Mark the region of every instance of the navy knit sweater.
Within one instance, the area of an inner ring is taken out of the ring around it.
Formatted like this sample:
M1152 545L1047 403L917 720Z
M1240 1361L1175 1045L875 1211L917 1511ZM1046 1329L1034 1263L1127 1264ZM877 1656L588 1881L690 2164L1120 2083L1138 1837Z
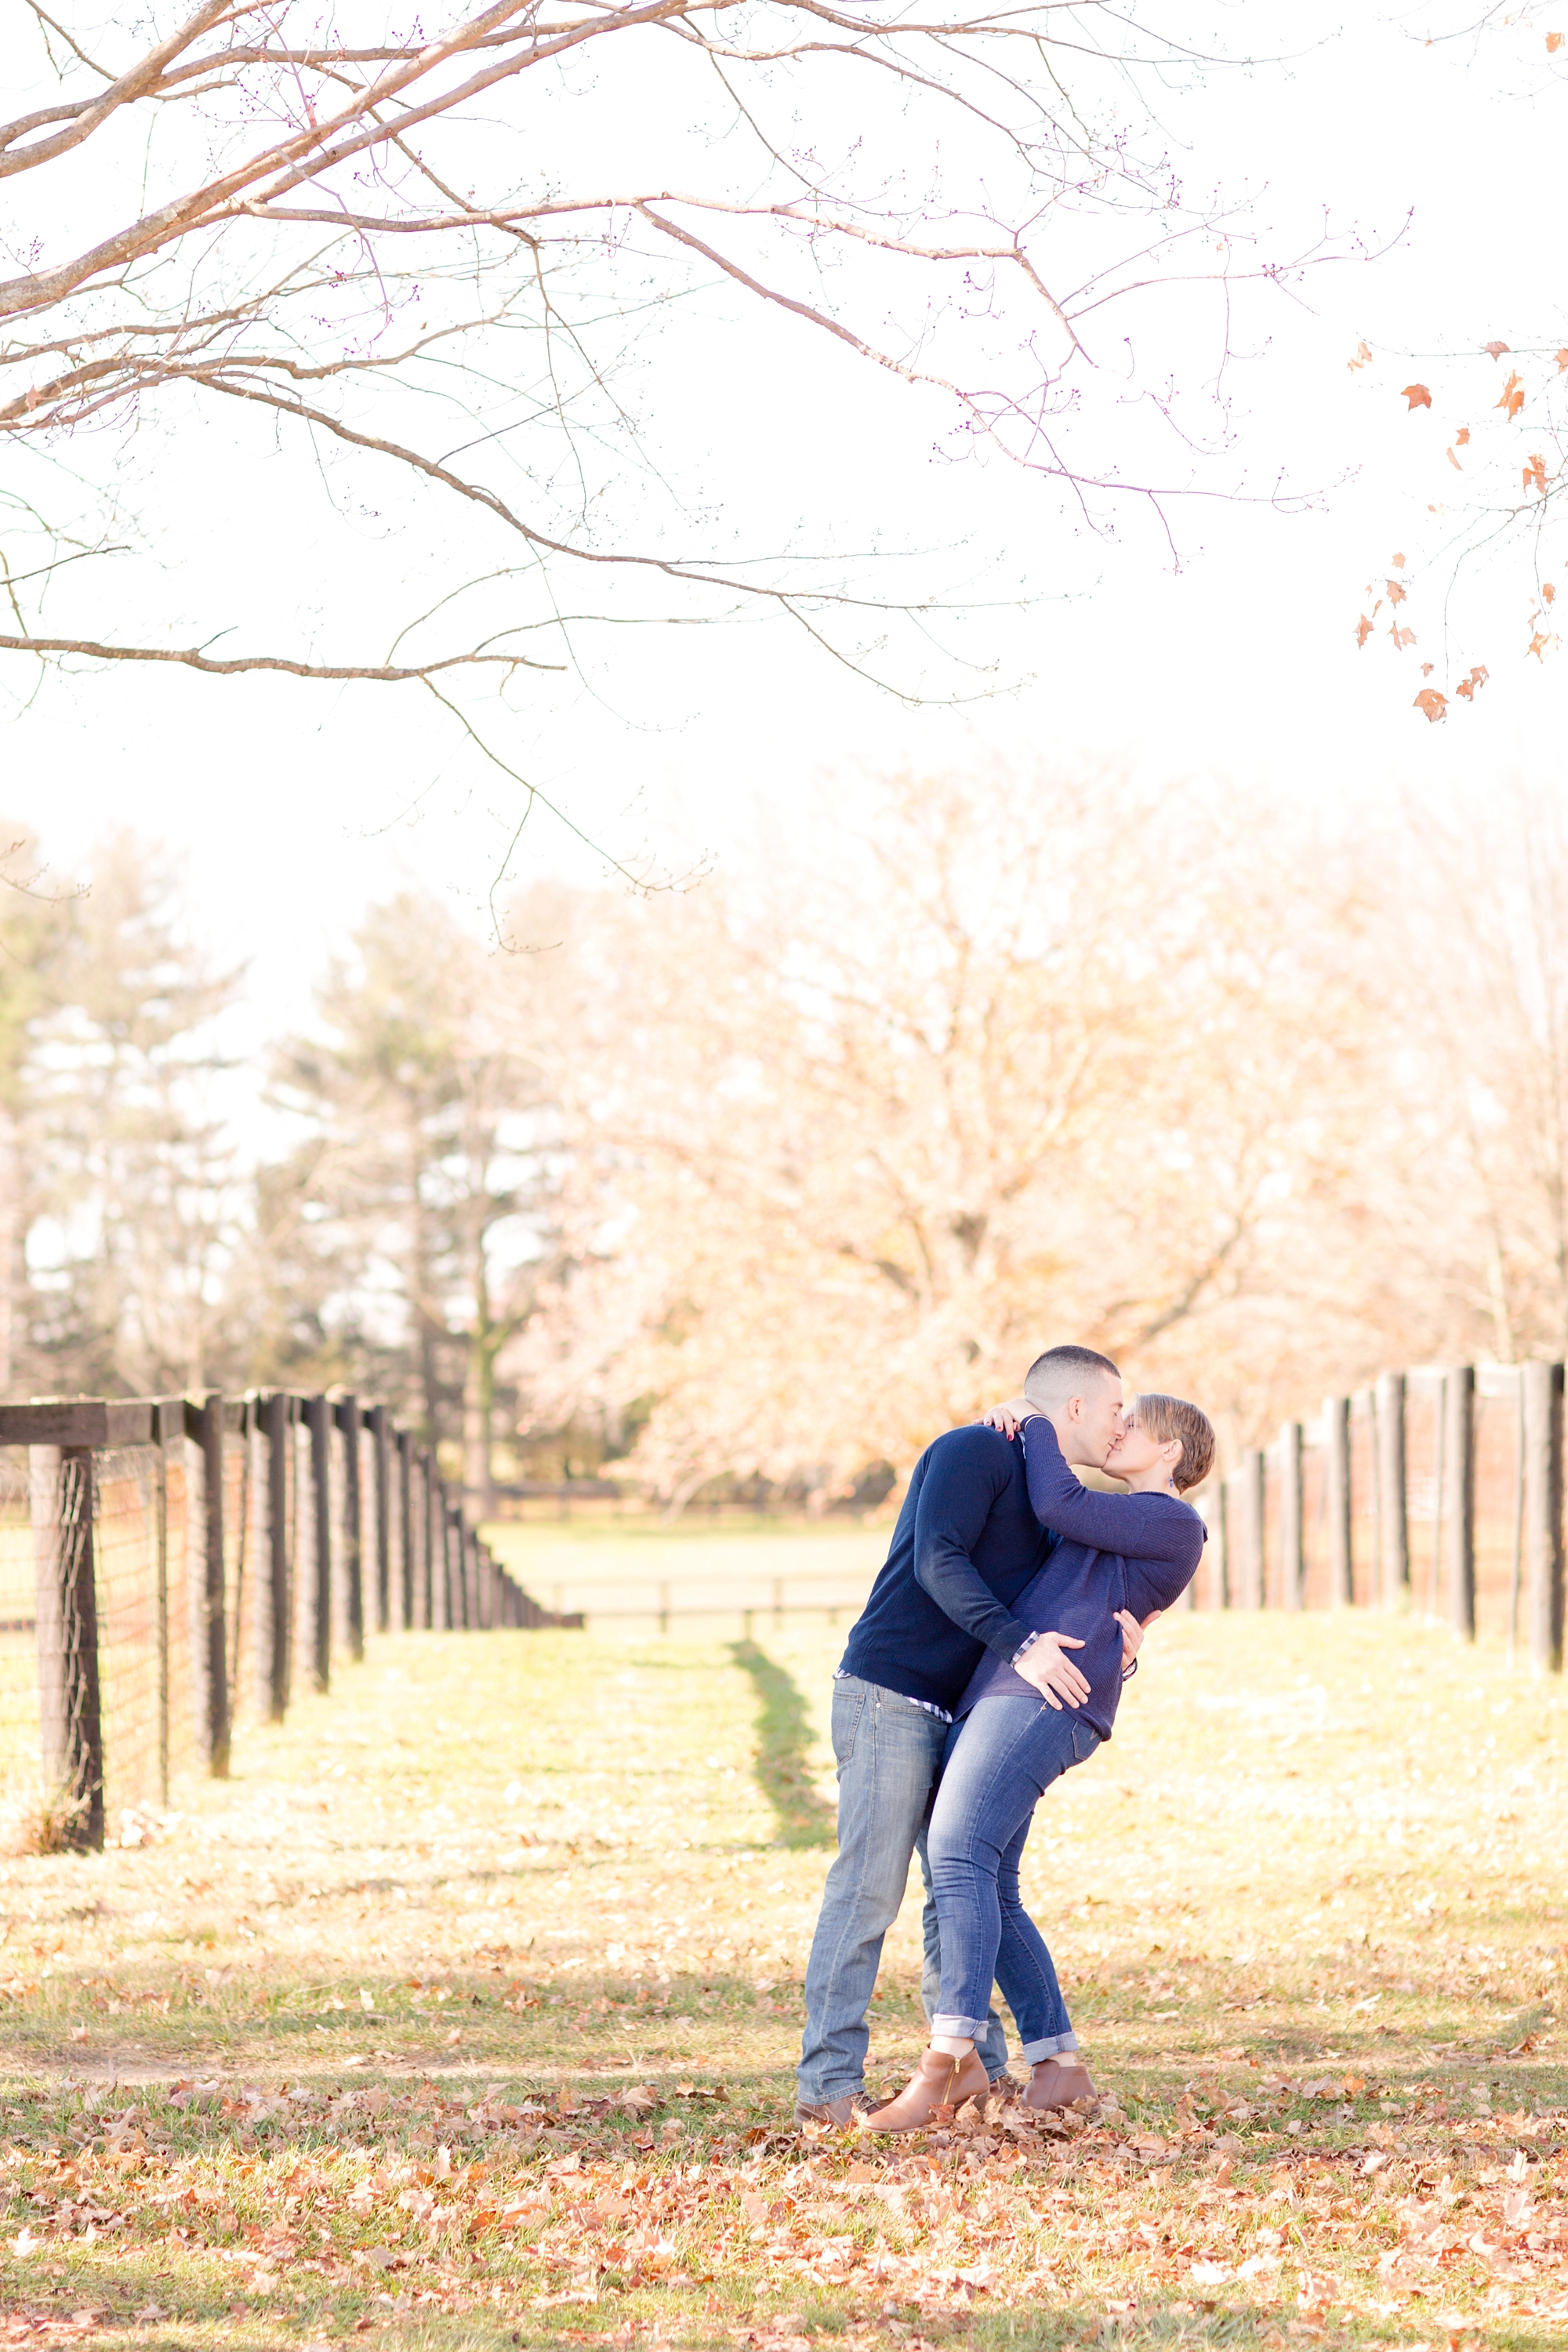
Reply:
M1079 1638L1084 1646L1067 1654L1091 1685L1080 1717L1109 1739L1122 1684L1122 1637L1114 1612L1127 1609L1141 1622L1152 1611L1169 1609L1189 1584L1200 1560L1207 1529L1197 1511L1173 1495L1155 1492L1111 1495L1086 1489L1064 1459L1052 1423L1039 1416L1026 1421L1020 1437L1026 1449L1027 1486L1035 1510L1061 1538L1037 1579L1016 1597L1017 1616L1034 1631L1052 1631ZM954 1712L966 1713L984 1696L1040 1695L1001 1657L982 1658Z
M1031 1629L1012 1613L1012 1604L1040 1572L1055 1541L1031 1507L1021 1439L1009 1442L986 1426L952 1429L933 1442L916 1464L887 1558L844 1653L842 1672L952 1711L986 1651L1005 1661L1019 1649Z

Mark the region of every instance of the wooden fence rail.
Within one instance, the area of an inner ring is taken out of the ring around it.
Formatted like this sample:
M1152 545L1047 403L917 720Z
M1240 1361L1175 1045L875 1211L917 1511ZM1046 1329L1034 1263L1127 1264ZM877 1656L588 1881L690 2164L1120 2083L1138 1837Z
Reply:
M1212 1539L1202 1599L1213 1607L1409 1606L1472 1640L1483 1617L1542 1674L1563 1672L1564 1640L1564 1366L1559 1361L1419 1368L1389 1372L1355 1396L1330 1397L1316 1422L1287 1421L1273 1446L1247 1451L1208 1503Z
M442 1477L434 1454L378 1405L363 1409L358 1399L268 1391L237 1399L50 1400L0 1405L0 1448L26 1449L26 1515L31 1529L37 1706L28 1719L42 1790L64 1824L63 1841L85 1851L104 1844L106 1783L121 1780L120 1803L154 1786L167 1804L173 1749L215 1777L226 1777L236 1713L279 1722L297 1682L327 1692L335 1670L363 1659L367 1620L378 1632L582 1626L583 1617L544 1611L492 1555ZM152 1687L156 1699L105 1742L104 1654L114 1690ZM105 1496L129 1490L142 1507L121 1513L113 1570L103 1563Z

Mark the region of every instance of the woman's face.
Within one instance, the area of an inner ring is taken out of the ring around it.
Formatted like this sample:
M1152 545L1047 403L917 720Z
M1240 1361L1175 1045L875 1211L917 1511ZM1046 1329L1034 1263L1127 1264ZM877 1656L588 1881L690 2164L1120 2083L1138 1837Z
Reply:
M1139 1417L1139 1400L1135 1397L1124 1410L1121 1438L1106 1466L1110 1475L1125 1478L1141 1475L1158 1464L1164 1441L1156 1438L1142 1426Z

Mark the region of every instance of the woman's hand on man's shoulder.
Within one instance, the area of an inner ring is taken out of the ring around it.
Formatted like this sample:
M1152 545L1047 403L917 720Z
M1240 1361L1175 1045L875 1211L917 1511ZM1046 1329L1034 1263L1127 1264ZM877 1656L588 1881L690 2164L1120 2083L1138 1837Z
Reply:
M1033 1416L1036 1410L1026 1398L1019 1396L991 1407L979 1417L979 1425L992 1428L1010 1441L1016 1436L1024 1421Z

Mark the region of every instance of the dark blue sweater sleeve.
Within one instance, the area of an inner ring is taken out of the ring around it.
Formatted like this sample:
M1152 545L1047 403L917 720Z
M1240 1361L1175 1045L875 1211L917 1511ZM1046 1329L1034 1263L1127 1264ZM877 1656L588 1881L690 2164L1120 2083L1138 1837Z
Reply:
M1202 1553L1205 1533L1200 1521L1192 1532L1188 1557L1166 1560L1128 1559L1126 1563L1128 1611L1142 1622L1152 1613L1171 1608L1185 1590L1196 1570Z
M1107 1495L1085 1488L1065 1460L1052 1423L1037 1414L1024 1423L1022 1434L1030 1505L1042 1524L1068 1539L1131 1559L1184 1567L1184 1586L1201 1556L1205 1530L1196 1512L1170 1496L1155 1495Z
M974 1569L972 1554L995 1501L1014 1475L1005 1448L989 1430L967 1429L952 1432L931 1448L917 1509L914 1535L913 1571L917 1581L951 1620L984 1646L1011 1660L1030 1633L996 1597Z

